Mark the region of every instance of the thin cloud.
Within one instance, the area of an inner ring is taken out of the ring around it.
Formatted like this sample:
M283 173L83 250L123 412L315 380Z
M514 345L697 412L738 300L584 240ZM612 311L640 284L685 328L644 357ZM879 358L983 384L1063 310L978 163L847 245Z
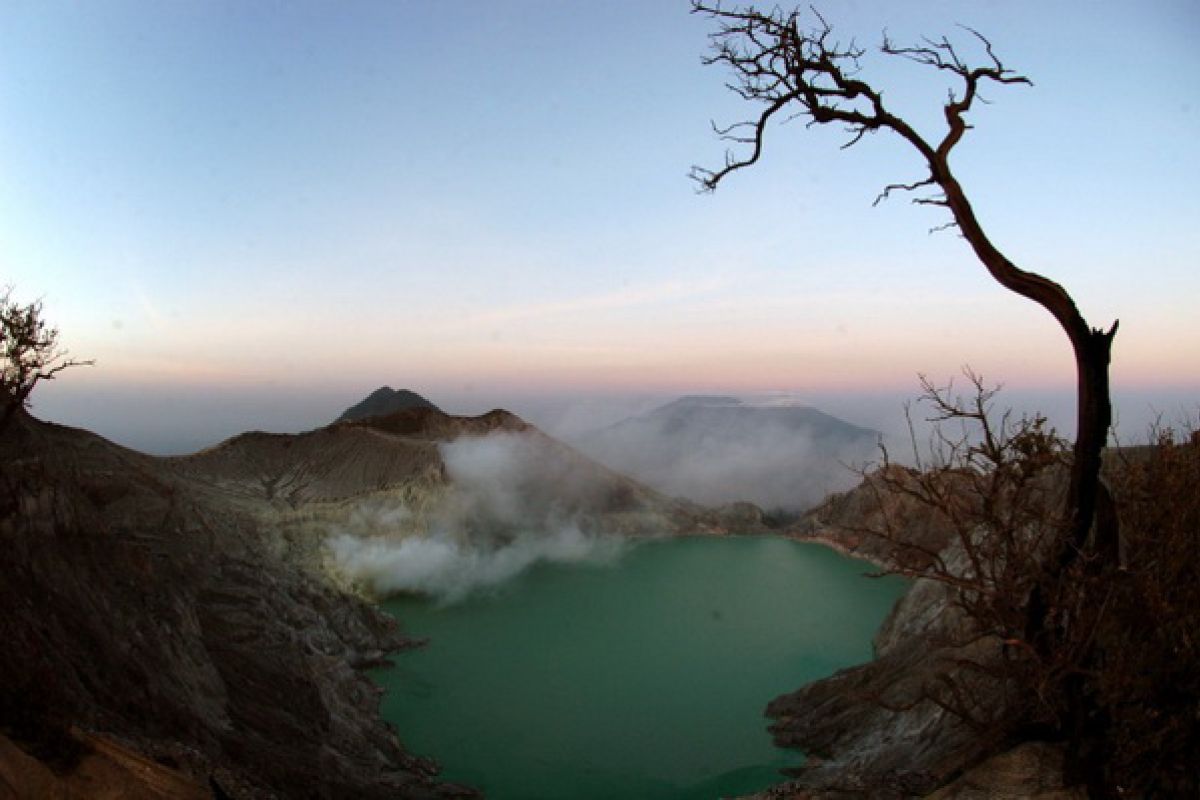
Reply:
M515 305L462 317L455 320L454 327L469 325L485 327L503 323L544 319L593 311L608 311L645 306L687 298L694 298L726 289L732 282L723 276L696 281L670 281L597 294L579 296L563 300Z

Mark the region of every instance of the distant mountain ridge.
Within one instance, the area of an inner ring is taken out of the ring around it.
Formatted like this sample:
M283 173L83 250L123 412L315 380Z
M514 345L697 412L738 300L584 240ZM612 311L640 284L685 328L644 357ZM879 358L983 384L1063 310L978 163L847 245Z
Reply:
M742 500L764 507L800 511L819 503L830 492L848 488L858 477L847 465L858 464L873 458L881 433L846 422L788 397L755 403L724 395L695 395L684 397L577 439L574 443L583 453L660 491L713 506Z
M341 422L361 420L379 416L384 416L412 408L420 408L441 411L438 407L417 393L407 390L394 390L386 385L373 392L361 401L345 410L334 422Z
M656 413L670 410L675 408L697 406L734 406L745 405L739 397L723 395L686 395L649 412Z
M640 420L661 420L672 430L682 431L694 426L711 426L732 434L751 433L765 421L777 423L783 428L797 431L806 430L819 439L830 441L850 441L868 439L873 443L878 440L879 432L851 424L810 406L797 403L768 402L764 403L746 402L736 397L695 395L684 397L655 409L642 416L616 423L613 427L635 424Z

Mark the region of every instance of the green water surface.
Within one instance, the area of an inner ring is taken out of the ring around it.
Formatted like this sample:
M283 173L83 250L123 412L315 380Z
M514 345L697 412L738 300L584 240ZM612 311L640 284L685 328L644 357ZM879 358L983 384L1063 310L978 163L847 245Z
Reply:
M571 798L713 798L758 790L781 780L778 769L801 763L800 753L773 747L762 712L769 699L842 668L871 658L871 637L906 584L898 578L864 578L870 567L819 546L766 537L695 538L641 542L610 564L541 564L497 590L447 607L422 598L396 598L383 604L409 634L431 639L427 647L397 656L395 667L378 670L374 676L386 689L382 715L396 725L408 750L438 760L446 779L479 787L493 800Z

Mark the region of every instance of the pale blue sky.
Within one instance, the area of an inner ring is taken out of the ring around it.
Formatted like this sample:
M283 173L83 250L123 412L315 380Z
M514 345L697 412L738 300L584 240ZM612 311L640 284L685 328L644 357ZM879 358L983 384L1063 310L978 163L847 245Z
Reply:
M193 397L189 419L221 411L222 429L318 424L325 418L297 398L323 396L334 411L381 383L413 388L454 410L522 395L782 391L814 396L912 390L917 372L948 376L965 362L1022 390L1070 393L1068 346L1044 312L994 286L954 234L927 235L939 214L898 200L870 207L882 184L920 175L915 157L880 135L844 153L834 132L780 127L760 168L734 177L714 196L698 196L685 176L691 163L716 164L724 151L707 126L752 113L721 87L726 75L699 63L711 22L688 14L686 2L25 3L0 1L0 279L27 300L39 296L73 352L99 363L38 391L38 413L133 441L137 426L174 425L171 398ZM873 45L884 27L899 41L946 33L966 41L956 21L985 31L1007 63L1032 77L1035 87L992 89L954 163L994 240L1020 264L1063 282L1097 326L1121 317L1113 379L1148 408L1200 395L1200 229L1200 47L1200 3L889 1L824 3L823 12L840 31ZM945 92L936 75L886 61L868 76L887 86L888 99L932 131Z

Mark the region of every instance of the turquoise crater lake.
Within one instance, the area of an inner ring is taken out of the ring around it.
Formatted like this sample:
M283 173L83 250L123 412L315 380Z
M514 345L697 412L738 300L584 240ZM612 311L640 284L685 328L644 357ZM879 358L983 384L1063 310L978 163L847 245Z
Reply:
M694 537L637 543L609 564L540 564L494 591L447 606L417 597L394 598L383 604L409 634L431 639L427 647L399 655L394 666L373 673L386 691L382 709L410 751L439 761L445 779L477 786L492 800L538 800L592 798L711 798L758 790L781 780L779 769L802 762L798 753L773 747L762 712L769 699L872 656L871 638L907 583L899 578L867 579L871 567L820 546L773 538L743 537L723 538Z

